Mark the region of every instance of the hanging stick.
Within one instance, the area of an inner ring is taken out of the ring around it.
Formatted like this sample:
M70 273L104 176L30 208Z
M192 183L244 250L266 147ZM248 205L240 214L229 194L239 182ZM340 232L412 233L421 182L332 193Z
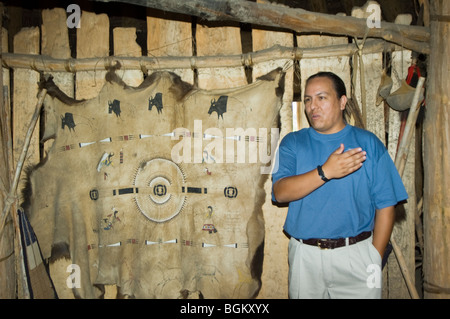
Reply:
M22 151L18 161L14 177L9 193L5 201L5 205L1 216L0 229L0 238L1 238L8 213L12 204L16 200L15 196L17 189L19 181L20 174L21 174L26 155L27 154L33 132L39 117L42 105L47 92L47 91L44 87L39 93L35 111L33 115L27 131Z
M411 106L409 115L406 124L404 133L404 137L401 142L397 155L396 154L395 164L400 175L402 178L404 170L409 148L410 143L412 136L413 128L416 122L418 114L419 98L421 89L426 78L420 77L417 85ZM419 299L419 296L411 278L410 274L400 248L397 244L392 233L390 240L395 254L409 291L413 299Z
M365 81L365 71L363 57L363 50L369 30L369 28L367 28L361 44L362 45L358 44L358 39L354 38L355 43L358 49L357 53L358 55L359 62L360 80L360 84L361 104L362 116L364 127L367 127L367 108Z
M419 296L414 284L413 283L411 279L411 276L407 267L406 262L404 258L400 248L396 242L392 235L391 236L390 241L392 245L393 249L401 270L403 274L406 284L410 294L413 299L419 299Z
M402 177L405 166L406 161L413 132L413 129L417 120L418 114L420 109L419 104L422 101L419 101L420 93L425 80L425 77L420 77L417 84L416 88L411 105L408 118L407 119L403 135L404 136L401 141L399 147L395 160L395 164L400 174Z

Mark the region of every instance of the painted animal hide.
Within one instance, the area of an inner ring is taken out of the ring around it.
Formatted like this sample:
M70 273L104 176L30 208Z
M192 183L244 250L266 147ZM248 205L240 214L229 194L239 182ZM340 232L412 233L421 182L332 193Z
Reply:
M205 298L248 298L257 295L261 282L264 224L261 208L266 196L262 185L269 175L260 173L266 163L252 156L263 151L270 152L270 129L276 127L283 89L283 72L275 70L252 84L239 88L208 91L193 88L169 72L153 73L140 87L126 87L112 72L108 73L106 83L96 98L74 103L63 102L54 96L47 96L45 101L46 123L45 138L54 140L46 158L29 174L30 196L27 212L40 244L44 258L55 258L57 248L66 247L72 263L78 265L81 272L80 285L72 290L77 298L99 298L101 285L117 285L121 295L134 298L182 298L194 293Z

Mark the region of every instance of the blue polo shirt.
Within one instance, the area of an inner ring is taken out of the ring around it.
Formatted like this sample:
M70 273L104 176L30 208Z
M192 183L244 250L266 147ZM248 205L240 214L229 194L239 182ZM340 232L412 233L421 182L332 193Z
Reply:
M360 169L340 179L332 179L302 199L290 202L288 212L284 226L285 231L292 236L299 239L318 238L334 238L354 236L364 231L373 231L374 224L375 210L394 205L409 198L396 168L387 150L383 144L373 133L347 124L343 130L333 134L321 134L312 128L308 128L287 134L283 139L278 150L277 164L272 174L273 184L281 178L306 173L325 163L329 156L343 143L346 151L360 146L367 154L367 158Z

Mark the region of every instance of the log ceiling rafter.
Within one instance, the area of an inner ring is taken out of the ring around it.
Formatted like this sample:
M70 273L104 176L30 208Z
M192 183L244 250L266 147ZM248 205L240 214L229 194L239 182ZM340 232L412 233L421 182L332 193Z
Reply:
M292 8L282 5L270 3L260 3L244 0L167 0L163 1L157 0L90 0L100 2L116 2L141 6L164 11L193 16L209 21L222 21L246 23L266 27L271 27L291 30L300 33L322 33L334 35L349 36L359 38L380 38L417 52L425 54L430 54L430 32L428 27L404 25L381 21L381 28L369 28L365 19L346 16L317 13L298 8Z

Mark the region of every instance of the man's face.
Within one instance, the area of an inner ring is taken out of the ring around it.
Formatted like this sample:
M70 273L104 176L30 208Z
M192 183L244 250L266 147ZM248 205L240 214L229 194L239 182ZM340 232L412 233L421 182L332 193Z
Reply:
M342 113L345 108L347 100L346 96L338 97L333 85L333 81L326 77L317 77L310 80L306 86L304 98L305 108L310 124L318 133L329 134L336 133L345 127L345 124Z

